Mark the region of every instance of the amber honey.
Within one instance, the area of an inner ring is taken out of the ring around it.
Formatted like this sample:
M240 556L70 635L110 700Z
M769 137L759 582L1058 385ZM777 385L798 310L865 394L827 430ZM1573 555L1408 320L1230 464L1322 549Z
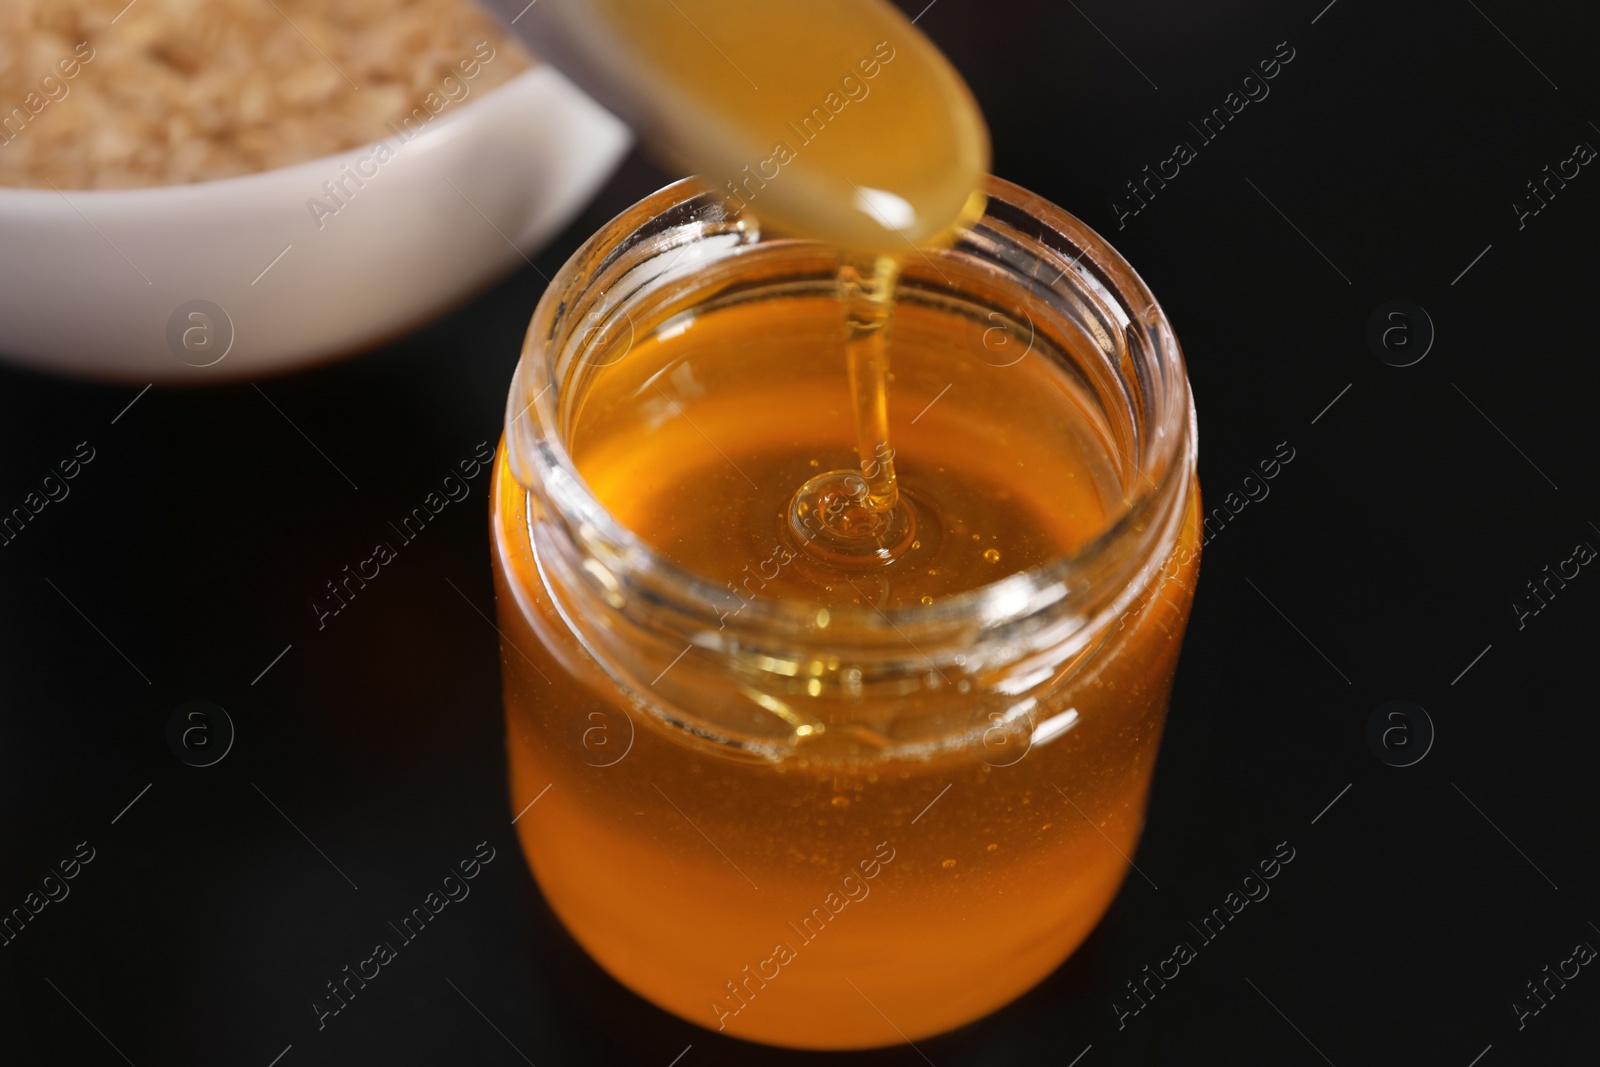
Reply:
M524 849L550 906L599 963L638 994L700 1025L764 1043L828 1049L885 1045L946 1030L996 1009L1040 980L1084 939L1121 885L1134 849L1197 564L1192 464L1170 471L1170 517L1115 612L1087 622L1080 642L1044 643L1013 664L974 628L971 644L924 635L918 613L964 612L998 582L1097 552L1140 518L1152 473L1129 470L1128 445L1092 376L1073 369L1095 359L1093 332L1042 331L1027 312L1005 315L901 292L890 326L884 454L864 456L837 291L823 277L607 322L632 334L574 372L583 387L541 412L594 501L653 554L649 565L692 577L713 609L674 646L638 638L630 620L646 610L625 580L630 565L601 553L566 573L551 532L561 506L517 481L506 445L497 467L494 520L513 808ZM798 487L822 471L860 469L867 478L888 458L916 525L903 551L882 565L834 567L805 548L787 510ZM792 655L758 648L766 631L794 626Z
M886 0L603 0L591 5L537 5L518 13L548 54L662 152L703 177L659 192L608 225L562 269L536 310L512 390L492 503L513 813L525 854L552 909L603 968L643 997L704 1027L771 1044L817 1048L884 1046L950 1029L996 1009L1040 980L1084 939L1121 885L1134 849L1197 566L1193 423L1181 355L1155 300L1118 255L1072 217L1017 188L987 178L989 138L971 93L934 47Z
M599 0L595 4L533 8L531 20L554 19L566 49L583 55L589 72L602 72L606 101L620 107L655 147L704 177L732 208L758 213L767 224L841 248L903 255L942 238L959 218L976 214L972 198L988 167L989 135L975 101L960 76L902 12L884 0L768 0L760 5L729 0Z

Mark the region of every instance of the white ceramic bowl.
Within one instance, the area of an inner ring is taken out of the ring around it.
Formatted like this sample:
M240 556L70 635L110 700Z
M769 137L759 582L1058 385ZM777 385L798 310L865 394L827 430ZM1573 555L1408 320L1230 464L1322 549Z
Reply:
M357 350L438 314L531 253L571 218L614 168L630 142L629 130L547 65L538 65L483 96L441 113L409 141L388 137L392 158L379 163L374 145L280 169L197 184L128 190L0 189L0 357L61 373L138 382L191 382L252 377ZM311 209L311 198L334 206L322 183L343 179L347 194L335 214Z

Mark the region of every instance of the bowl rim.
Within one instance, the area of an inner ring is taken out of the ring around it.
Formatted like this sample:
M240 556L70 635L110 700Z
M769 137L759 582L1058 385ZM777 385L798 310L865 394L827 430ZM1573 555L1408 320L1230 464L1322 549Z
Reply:
M70 195L67 206L86 200L100 207L110 206L117 201L140 207L164 207L181 198L185 200L198 195L245 193L268 184L320 174L339 161L359 156L393 140L392 134L341 151L265 170L193 182L111 189L95 189L0 185L0 212L14 208L37 210L46 199L55 204ZM534 57L532 66L485 93L477 99L438 116L442 122L429 124L417 137L423 137L460 124L468 116L482 113L479 105L514 87L519 88L534 80L544 81L557 71L544 60Z

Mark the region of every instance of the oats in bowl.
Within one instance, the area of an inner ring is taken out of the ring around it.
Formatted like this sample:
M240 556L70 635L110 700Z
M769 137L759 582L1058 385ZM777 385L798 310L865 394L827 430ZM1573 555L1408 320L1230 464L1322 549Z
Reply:
M528 54L469 0L94 0L10 0L0 6L0 186L76 189L112 189L184 184L262 171L333 154L398 133L414 132L445 110L507 81L533 64Z

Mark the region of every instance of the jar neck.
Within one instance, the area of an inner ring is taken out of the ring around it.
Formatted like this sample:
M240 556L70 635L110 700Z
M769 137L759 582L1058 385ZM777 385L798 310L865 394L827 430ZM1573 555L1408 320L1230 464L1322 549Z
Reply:
M950 249L907 258L899 289L901 300L961 298L964 305L1026 315L1040 350L1076 362L1066 369L1095 399L1125 508L1106 529L1074 553L936 603L883 610L854 606L819 612L811 605L736 593L680 568L612 517L586 485L567 450L589 386L640 335L709 297L834 270L833 254L822 247L762 236L751 220L728 216L718 196L692 181L678 183L637 204L594 236L557 275L535 311L508 403L506 443L512 473L528 495L527 532L542 583L564 624L631 703L709 743L779 759L803 741L918 755L963 743L963 732L1025 713L1030 701L1093 652L1158 577L1178 542L1195 468L1195 424L1181 353L1167 321L1142 281L1112 248L1074 217L1011 184L991 178L987 211Z

